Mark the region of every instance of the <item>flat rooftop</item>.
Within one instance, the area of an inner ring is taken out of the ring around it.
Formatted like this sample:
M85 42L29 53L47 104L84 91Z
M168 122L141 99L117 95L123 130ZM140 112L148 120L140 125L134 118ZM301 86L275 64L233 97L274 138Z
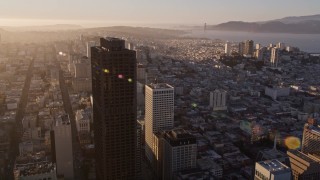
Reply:
M169 89L167 88L173 89L174 87L168 84L164 83L152 83L146 86L150 87L152 89Z
M196 144L196 137L189 133L183 129L173 129L175 130L167 131L164 135L164 139L166 139L171 145L172 146L178 146L192 144Z
M275 172L279 173L286 172L290 171L291 172L290 168L280 162L281 161L275 160L268 160L266 161L256 162L266 169L271 172Z
M105 37L104 39L108 41L123 41L123 40L118 38L112 37Z
M311 125L307 124L305 124L305 128L311 131L311 132L320 136L320 127L318 126Z
M320 160L318 159L316 159L316 157L309 154L306 154L296 150L291 150L293 151L289 151L287 152L290 157L293 156L290 154L292 154L297 157L300 158L305 161L309 163L313 163L316 162L320 163Z

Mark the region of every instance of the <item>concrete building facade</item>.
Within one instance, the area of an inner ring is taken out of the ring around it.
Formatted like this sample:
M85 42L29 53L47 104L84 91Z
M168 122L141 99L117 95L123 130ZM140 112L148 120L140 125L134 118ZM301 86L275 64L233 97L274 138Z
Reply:
M210 92L210 107L214 108L213 109L213 111L226 110L227 110L226 99L227 92L225 90L221 90L217 89L212 92Z
M151 164L155 164L155 155L157 151L155 144L155 134L161 130L165 130L172 129L174 125L174 87L167 84L151 84L145 86L145 138L146 148L145 146L146 155Z
M291 169L287 166L283 164L279 161L275 159L274 160L270 160L258 162L256 162L255 167L255 171L254 180L291 180Z

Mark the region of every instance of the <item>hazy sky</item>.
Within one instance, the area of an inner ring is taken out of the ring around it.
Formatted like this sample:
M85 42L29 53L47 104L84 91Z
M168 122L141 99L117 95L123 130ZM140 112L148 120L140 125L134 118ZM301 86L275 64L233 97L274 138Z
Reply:
M320 14L320 0L260 0L1 0L0 11L0 25L23 25L46 24L59 23L90 24L98 24L103 22L110 25L143 24L202 24L205 22L212 24L233 20L252 21L259 21L280 18L287 16L294 16Z

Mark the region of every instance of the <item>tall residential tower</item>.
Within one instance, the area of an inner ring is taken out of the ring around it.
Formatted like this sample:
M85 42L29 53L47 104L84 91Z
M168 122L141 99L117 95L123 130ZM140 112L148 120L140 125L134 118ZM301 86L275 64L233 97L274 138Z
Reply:
M231 54L231 45L229 41L228 40L225 44L225 52L226 56L230 56Z

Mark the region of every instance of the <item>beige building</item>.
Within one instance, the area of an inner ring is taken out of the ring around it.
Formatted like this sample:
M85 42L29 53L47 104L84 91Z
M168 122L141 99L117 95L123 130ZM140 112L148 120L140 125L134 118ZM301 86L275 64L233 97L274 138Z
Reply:
M151 84L145 86L145 143L145 147L146 155L151 164L155 164L155 155L156 151L155 142L155 134L161 130L165 130L172 129L174 125L174 87L167 84Z
M72 137L71 126L70 121L68 115L64 115L56 121L56 125L53 127L54 141L54 146L52 147L55 147L54 152L56 158L57 170L57 175L63 175L66 180L74 178L73 159ZM53 144L53 142L50 143Z
M197 160L197 145L196 138L186 131L182 129L177 129L166 132L163 137L164 142L163 145L163 152L162 156L163 166L163 179L168 180L173 179L174 174L182 170L186 170L196 168Z
M88 41L86 45L87 47L87 57L90 58L91 58L91 47L93 47L97 45L95 41L89 41L89 43Z
M320 154L320 128L317 126L311 125L306 123L304 126L303 136L302 143L302 152L305 153L316 153Z
M283 164L279 161L275 159L274 160L270 160L258 162L256 162L255 167L255 169L254 180L291 180L291 169L287 166Z
M309 154L306 154L296 150L291 150L293 151L288 151L287 153L289 157L291 167L292 171L293 180L316 180L320 179L320 157Z
M91 72L91 61L87 57L83 57L73 62L74 70L74 75L72 83L73 90L76 92L90 92L92 91Z
M270 62L272 67L278 67L279 57L279 49L277 48L272 48L271 51L271 55Z
M225 52L226 56L230 56L231 54L231 45L229 41L228 40L225 44Z

